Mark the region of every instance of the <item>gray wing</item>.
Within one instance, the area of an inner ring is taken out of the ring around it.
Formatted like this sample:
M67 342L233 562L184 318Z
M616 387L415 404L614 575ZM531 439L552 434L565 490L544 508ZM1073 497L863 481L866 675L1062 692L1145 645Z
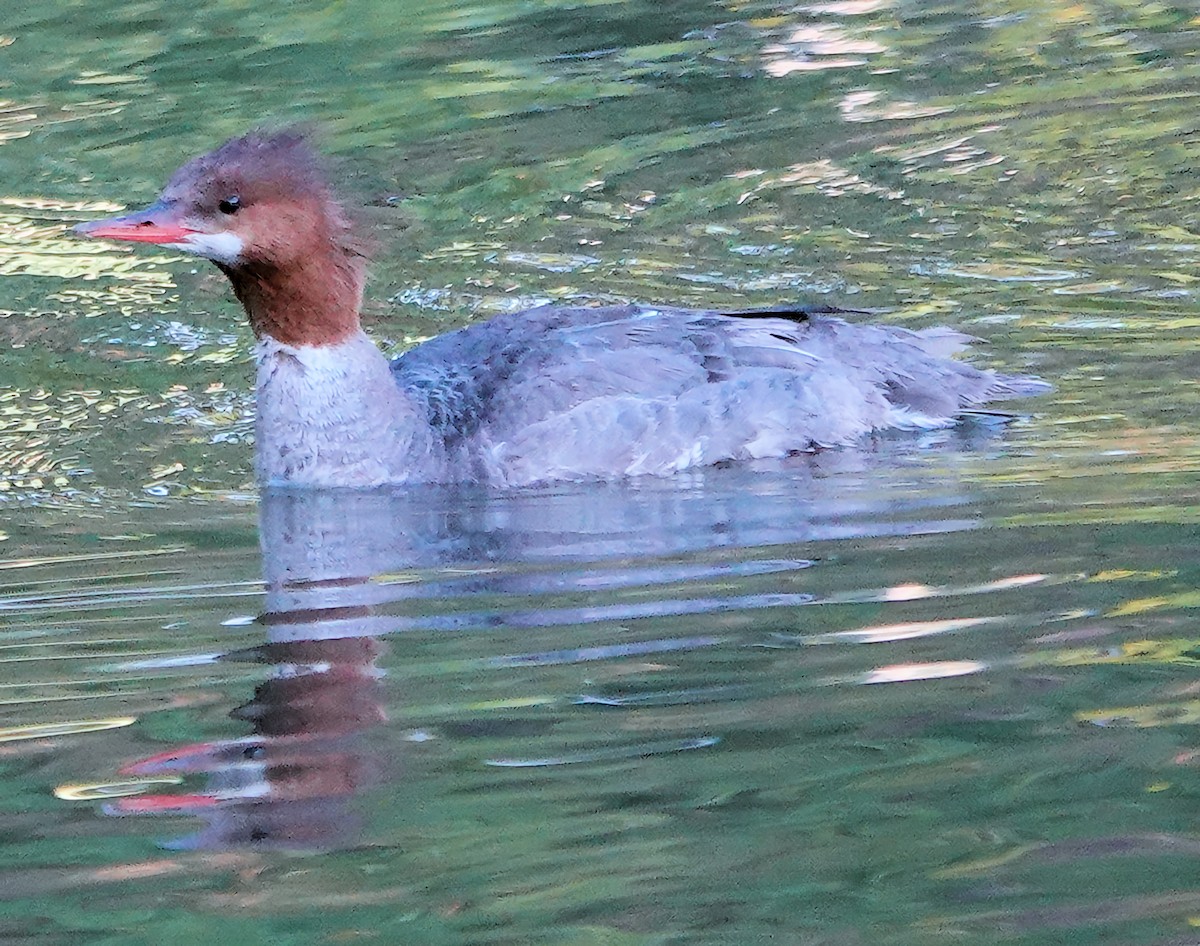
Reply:
M1033 392L1024 379L1005 378L951 359L970 339L942 328L917 333L902 328L848 323L830 315L793 312L733 314L644 306L596 308L545 307L504 316L436 338L399 357L392 365L397 382L428 411L430 421L444 438L449 455L476 476L495 483L518 484L541 480L667 472L729 460L767 457L849 443L881 427L944 427L962 410L995 398Z

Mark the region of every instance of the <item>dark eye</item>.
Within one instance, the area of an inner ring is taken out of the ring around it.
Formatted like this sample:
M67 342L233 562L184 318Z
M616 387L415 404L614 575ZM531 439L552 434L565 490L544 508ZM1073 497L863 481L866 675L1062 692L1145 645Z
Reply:
M224 214L233 214L237 212L241 205L241 199L236 195L232 195L220 201L217 208Z

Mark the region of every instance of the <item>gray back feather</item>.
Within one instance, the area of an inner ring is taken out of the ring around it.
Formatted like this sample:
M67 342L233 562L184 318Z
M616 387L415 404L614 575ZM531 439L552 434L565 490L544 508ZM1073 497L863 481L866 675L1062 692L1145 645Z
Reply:
M932 427L948 425L960 411L994 399L1038 392L1036 379L1003 377L948 357L971 341L968 336L942 329L914 332L902 328L848 323L830 315L753 317L661 307L627 306L598 308L544 307L501 317L436 338L399 357L391 366L396 380L427 416L466 476L511 485L560 478L665 472L726 460L773 456L853 442L871 431L891 427Z

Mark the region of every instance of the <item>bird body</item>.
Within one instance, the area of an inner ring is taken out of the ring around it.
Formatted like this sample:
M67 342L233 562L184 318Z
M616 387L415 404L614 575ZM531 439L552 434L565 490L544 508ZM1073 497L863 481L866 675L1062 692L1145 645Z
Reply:
M962 411L1001 398L1038 393L1048 387L1034 378L1000 375L953 358L971 339L949 329L921 330L848 322L828 308L738 313L642 305L597 307L545 306L500 316L426 341L389 363L358 323L365 264L358 232L332 194L303 135L285 132L242 136L183 166L170 181L160 200L145 211L77 226L85 236L157 243L210 258L228 276L257 336L257 469L263 483L321 486L368 486L388 483L470 482L512 487L554 480L665 474L720 462L765 458L850 444L877 430L950 426Z

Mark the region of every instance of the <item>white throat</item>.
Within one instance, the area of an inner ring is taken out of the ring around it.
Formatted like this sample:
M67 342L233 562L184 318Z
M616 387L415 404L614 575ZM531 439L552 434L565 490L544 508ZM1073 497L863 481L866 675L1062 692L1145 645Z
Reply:
M244 240L232 233L210 233L192 232L182 242L163 245L177 250L206 258L225 265L234 266L241 263L244 246Z
M318 346L284 344L268 336L261 338L255 349L257 365L257 466L260 479L263 483L326 486L365 486L430 479L430 467L440 459L432 456L427 422L395 382L388 361L361 330L338 344Z

